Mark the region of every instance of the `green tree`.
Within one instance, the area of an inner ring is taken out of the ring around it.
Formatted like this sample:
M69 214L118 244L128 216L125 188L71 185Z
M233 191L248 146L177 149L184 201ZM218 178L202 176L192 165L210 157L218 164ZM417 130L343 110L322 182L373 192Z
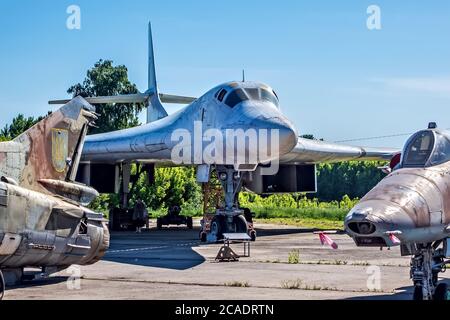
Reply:
M300 138L309 139L307 140L312 140L323 141L323 139L317 139L313 136L315 135L309 134L303 134L305 135L301 135Z
M30 117L26 118L23 114L19 114L19 115L15 117L10 125L6 125L0 132L0 141L5 141L12 140L33 126L45 117L37 117L39 118Z
M378 167L385 166L385 162L371 161L366 161L362 162L356 161L332 164L322 164L318 165L318 193L316 196L322 201L340 200L346 195L353 199L356 198L361 198L386 176Z
M153 184L147 185L147 172L141 173L134 187L134 191L131 197L132 204L139 198L143 200L151 211L158 211L169 208L176 205L181 206L182 210L188 212L181 212L191 215L202 213L202 199L201 187L196 181L195 168L157 168L155 171L155 180Z
M314 140L315 140L315 139L314 135L310 134L303 134L305 135L301 135L300 137L305 139Z
M128 78L128 71L126 67L122 65L117 66L113 66L113 61L107 60L99 60L92 69L88 70L87 75L84 81L73 86L68 89L68 93L74 96L92 97L99 96L110 96L126 94L132 94L139 93L136 85L130 82ZM138 115L144 108L143 104L107 104L97 106L97 111L100 115L96 123L97 128L91 128L90 133L94 134L114 131L134 127L139 125Z

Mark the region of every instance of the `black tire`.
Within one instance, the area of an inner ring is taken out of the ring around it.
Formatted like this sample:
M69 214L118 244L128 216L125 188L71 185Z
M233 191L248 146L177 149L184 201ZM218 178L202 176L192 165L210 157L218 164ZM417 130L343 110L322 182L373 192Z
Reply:
M253 242L257 241L256 240L256 231L252 231L250 235L252 243Z
M193 229L193 219L192 217L188 217L187 220L187 228L191 230Z
M201 231L199 237L200 235L200 240L202 243L206 243L207 241L207 235L206 233Z
M416 286L414 287L413 300L416 301L420 301L424 300L422 287L420 286Z
M448 285L445 283L440 283L436 288L434 295L434 300L439 301L444 301L449 299L447 299L448 289Z
M161 218L157 218L157 229L160 230L162 229L162 219Z
M233 219L233 221L236 227L236 233L248 233L248 228L247 221L244 216L240 215L239 216L235 216Z
M212 221L211 224L211 234L215 233L216 235L217 241L219 241L223 239L224 227L224 223L223 218L225 217L219 216L215 216Z
M253 223L253 215L250 209L246 208L243 209L244 213L244 216L247 222Z

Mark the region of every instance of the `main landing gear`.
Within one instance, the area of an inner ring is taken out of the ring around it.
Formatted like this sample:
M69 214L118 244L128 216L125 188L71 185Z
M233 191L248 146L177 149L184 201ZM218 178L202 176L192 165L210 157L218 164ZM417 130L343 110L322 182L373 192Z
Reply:
M249 209L243 209L239 208L237 198L242 186L243 178L241 172L237 171L232 167L220 166L216 168L218 177L223 187L225 197L225 208L217 209L215 215L206 215L203 220L202 225L202 230L200 233L200 239L204 242L216 242L223 239L223 234L230 233L243 233L247 234L251 237L252 241L256 241L256 232L253 227L252 215Z
M414 300L448 300L450 296L448 292L448 285L445 283L438 283L438 273L446 271L446 264L450 262L446 260L447 242L445 240L427 244L417 244L416 247L415 254L412 258L411 263L411 278L414 283Z

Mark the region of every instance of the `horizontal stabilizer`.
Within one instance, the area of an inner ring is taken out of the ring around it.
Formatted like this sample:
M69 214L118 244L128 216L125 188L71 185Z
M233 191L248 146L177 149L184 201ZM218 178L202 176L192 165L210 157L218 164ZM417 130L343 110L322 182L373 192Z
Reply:
M159 97L160 95L161 102L165 103L180 104L190 104L196 100L196 98L184 96L171 95L165 94L160 94Z
M116 104L121 103L125 104L130 103L146 103L151 96L150 94L144 93L140 93L136 94L120 95L115 96L93 97L88 97L84 98L88 103L93 104ZM195 101L197 99L192 97L163 94L159 94L161 102L165 103L178 104L189 104ZM68 103L72 99L65 99L61 100L55 100L49 101L49 104L54 105L60 105Z

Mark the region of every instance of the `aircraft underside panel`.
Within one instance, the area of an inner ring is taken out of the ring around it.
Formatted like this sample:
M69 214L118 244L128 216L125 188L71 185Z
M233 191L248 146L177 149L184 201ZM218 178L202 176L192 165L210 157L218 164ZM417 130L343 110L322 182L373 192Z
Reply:
M249 172L247 177L244 183L244 187L258 194L292 193L297 192L313 193L317 192L317 184L316 165L282 165L279 169L278 173L274 175L264 175L264 168L259 167L255 172Z
M118 171L119 166L114 164L80 164L80 168L78 172L76 180L92 187L100 193L115 193L117 192L116 188L118 176Z

